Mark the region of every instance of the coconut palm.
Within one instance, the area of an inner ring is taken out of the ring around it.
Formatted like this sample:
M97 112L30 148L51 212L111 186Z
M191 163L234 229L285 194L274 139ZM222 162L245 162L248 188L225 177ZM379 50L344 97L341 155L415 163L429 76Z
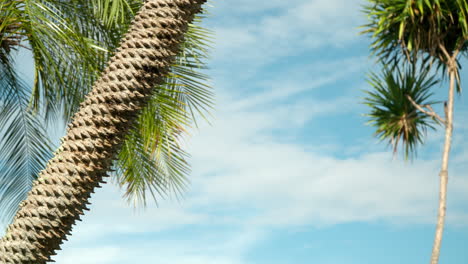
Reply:
M376 91L370 93L365 102L371 107L371 123L377 127L377 133L383 139L389 140L396 147L399 142L404 145L406 154L414 151L416 145L423 142L423 136L425 129L433 127L434 122L445 126L445 139L440 174L440 187L438 217L431 259L431 264L438 264L446 211L446 203L449 155L451 146L453 123L453 110L455 90L461 92L459 73L460 66L458 60L461 54L467 55L468 27L467 21L468 9L468 1L462 0L441 1L437 0L369 0L369 4L364 9L369 21L364 32L370 34L373 40L371 46L372 51L384 65L384 73L380 77L374 74L371 75L370 82ZM441 73L434 71L449 79L448 96L447 100L444 104L444 117L436 113L431 105L436 102L429 101L430 91L438 79L429 73L434 64L437 70L444 69ZM407 70L397 70L403 67Z
M173 152L168 152L168 159L181 156L176 153L179 149L175 140L184 130L184 124L175 122L188 114L182 111L165 111L162 105L168 103L181 108L185 105L194 105L197 101L190 101L183 91L167 87L183 87L196 82L188 77L173 85L167 84L165 89L157 89L156 84L162 85L168 80L167 76L184 74L194 61L187 60L182 63L182 67L172 67L176 56L184 45L184 36L196 13L200 11L203 0L147 0L137 14L128 32L123 39L115 54L73 117L59 148L35 182L26 199L22 203L5 235L0 241L0 263L44 263L50 259L85 209L91 194L107 175L113 166L115 159L139 151L126 147L135 142L144 151L153 150L163 143ZM145 124L154 124L150 119L160 120L162 128L154 132L157 137L146 140L138 139L138 134L150 129ZM154 156L137 156L143 169L154 167ZM39 115L34 112L47 96L32 101L27 105L33 118ZM179 172L184 169L184 160L178 160L169 168L164 168L165 172ZM31 92L41 95L41 91L37 91L48 81L49 76L42 76L41 83ZM54 66L54 71L64 67L76 67L77 71L83 66L78 62L73 66L63 64ZM130 173L121 175L121 183L134 182ZM145 110L156 106L157 114L145 116ZM2 39L7 39L10 44L15 42L17 36L13 33ZM89 38L83 38L79 45L95 45ZM139 189L149 183L129 185L129 191L133 188ZM10 87L15 87L17 79L12 74ZM198 92L191 93L200 96L205 95L201 85ZM165 122L164 116L169 116L173 123ZM43 47L45 52L59 47ZM73 80L76 76L68 76L64 82ZM58 95L62 96L60 87L55 89ZM13 1L13 3L28 3L32 1ZM96 37L104 37L97 30ZM50 15L59 14L56 9ZM69 30L65 26L58 31ZM126 159L136 162L131 156ZM5 45L6 49L11 49L11 45ZM51 6L44 4L45 10ZM57 25L64 20L56 20Z

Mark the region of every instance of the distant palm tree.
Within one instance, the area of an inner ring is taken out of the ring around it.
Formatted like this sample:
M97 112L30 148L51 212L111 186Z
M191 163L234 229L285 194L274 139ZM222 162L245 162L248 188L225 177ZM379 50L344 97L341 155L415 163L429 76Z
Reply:
M60 147L42 172L16 214L4 237L0 241L0 263L44 263L50 260L85 209L91 194L111 169L116 158L125 158L136 163L126 168L141 169L155 168L155 158L150 155L165 152L169 160L162 162L167 168L158 168L166 176L183 175L186 167L176 140L187 121L187 113L180 110L185 105L208 105L210 95L189 75L200 76L188 70L197 60L182 60L182 67L171 67L183 45L197 45L184 42L184 37L195 14L200 11L204 0L148 0L144 4L108 65L74 116ZM26 23L30 26L42 27L52 17L53 24L47 24L57 32L41 32L45 35L50 34L68 35L68 28L60 22L72 20L73 14L63 19L57 16L59 10L50 10L51 4L63 1L17 1L1 3L0 28L3 66L2 71L8 78L4 85L12 91L5 94L3 105L8 105L14 100L9 95L20 84L12 68L9 51L16 45L21 45L22 32L15 30ZM148 179L140 178L139 182L128 176L139 174L121 173L120 183L128 185L129 194L134 193L144 198L144 192L148 187L165 186L172 179L153 177ZM39 90L55 75L36 77L41 83L33 89L33 99L27 110L28 117L37 119L38 115L34 111L49 94L39 97ZM77 75L86 63L94 64L95 62L77 61L75 65L54 64L52 57L44 58L44 65L36 65L36 73L48 65L58 71L74 66ZM14 13L37 7L45 12L46 16L32 23L23 17ZM183 72L186 77L163 89L155 89L156 84L162 85L169 80L167 76L178 75ZM76 35L78 42L69 41L78 51L83 45L94 46L93 40ZM185 87L191 85L196 88L189 97L182 91L168 87ZM54 49L58 52L66 46L51 45L39 48L44 53ZM47 145L38 146L42 138L38 138L33 145L42 154L47 152ZM138 134L150 131L158 137L146 140L139 138ZM62 99L63 87L57 87L52 97ZM156 125L161 129L152 130L145 125L155 125L154 120L162 122ZM127 147L133 143L143 148L143 152ZM32 50L36 52L34 45L43 45L38 38L35 43L30 43ZM157 113L146 112L147 107L157 107ZM71 75L58 82L72 81L76 76ZM157 146L165 143L167 151L163 151ZM29 40L33 37L30 30L25 36ZM97 37L103 37L99 31L94 31ZM69 63L80 57L69 57ZM67 100L60 106L67 109ZM22 8L15 8L17 4L25 4ZM133 153L137 153L137 157L130 157ZM192 27L191 35L197 29ZM198 54L191 53L193 59ZM44 135L43 130L36 135Z
M459 71L460 66L458 60L460 54L467 54L468 42L468 1L462 0L441 1L437 0L369 0L370 4L364 9L370 21L364 32L371 34L373 41L371 46L373 51L384 65L384 72L381 76L371 73L370 83L376 90L368 92L366 102L371 108L371 123L377 127L377 133L381 139L387 139L394 145L395 151L400 141L405 147L405 153L406 157L412 153L418 143L422 143L425 130L434 126L430 123L442 124L445 128L445 139L440 174L440 185L438 219L431 259L431 264L438 264L446 211L446 199L448 176L448 166L453 126L453 111L455 87L461 93ZM435 76L430 74L433 63L446 72L449 78L448 100L444 104L445 116L441 117L432 108L433 101L428 101L431 95L431 88L440 81ZM400 70L401 66L407 70Z

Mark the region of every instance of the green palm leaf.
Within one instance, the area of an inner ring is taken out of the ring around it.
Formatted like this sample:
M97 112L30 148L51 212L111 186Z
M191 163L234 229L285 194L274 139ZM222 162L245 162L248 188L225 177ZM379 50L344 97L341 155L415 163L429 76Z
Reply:
M424 54L429 55L438 68L446 69L447 58L440 46L444 46L449 54L458 49L463 54L468 55L468 27L467 23L468 1L464 0L449 1L419 0L369 0L369 4L365 6L363 12L367 15L369 23L362 26L364 34L368 34L372 37L371 49L373 54L377 56L382 63L396 65L400 62L414 64L418 58ZM459 77L457 86L460 88ZM441 28L445 29L442 33Z
M433 129L437 120L418 110L416 106L408 99L408 96L413 99L415 103L421 106L433 105L438 102L430 101L431 94L430 89L439 82L426 68L418 72L409 66L404 72L397 67L389 69L384 67L382 75L378 75L374 73L370 74L368 80L373 89L369 91L365 91L367 95L364 99L364 104L370 107L370 113L366 115L370 118L368 124L376 128L376 136L383 140L388 141L393 147L395 154L400 142L404 150L405 158L413 157L416 152L416 146L424 142L424 136L428 128Z
M7 223L11 220L17 209L19 202L23 200L26 196L31 187L32 181L37 178L38 174L43 168L51 156L52 152L51 143L48 138L41 117L37 115L28 108L28 102L29 98L26 92L29 88L17 76L11 74L11 69L5 69L6 64L0 64L0 111L0 132L3 136L0 140L0 152L2 156L0 163L0 210L3 214L0 218L0 222Z
M207 49L211 36L210 32L197 25L191 24L186 39L171 71L167 76L165 85L157 88L157 92L142 113L138 120L135 128L123 147L115 164L116 169L115 180L120 186L126 189L125 196L129 202L133 201L135 205L140 204L146 204L145 193L150 192L156 201L156 193L164 197L170 192L180 195L185 190L188 183L187 176L191 171L187 161L188 154L181 148L180 143L187 134L188 130L192 125L196 125L196 116L201 116L206 119L206 115L213 106L213 94L210 87L206 84L207 76L197 70L206 68L204 60L208 56ZM202 17L197 17L193 23L200 23Z
M75 112L79 104L102 68L106 59L105 49L109 44L108 37L99 22L92 15L91 6L77 3L71 4L63 1L53 0L26 0L24 4L24 17L23 30L33 54L35 66L35 72L34 85L31 100L32 108L37 112L43 106L47 119L53 120L61 115L67 121L71 114Z

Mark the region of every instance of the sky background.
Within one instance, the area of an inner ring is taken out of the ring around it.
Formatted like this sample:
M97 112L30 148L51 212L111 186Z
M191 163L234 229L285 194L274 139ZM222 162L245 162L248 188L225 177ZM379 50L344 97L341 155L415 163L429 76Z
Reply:
M170 199L161 201L158 208L152 202L146 210L134 211L122 198L122 193L114 184L108 184L93 196L91 209L74 228L72 235L55 258L57 264L122 264L139 263L182 264L280 264L304 263L325 264L429 263L437 212L438 176L443 138L443 129L428 133L426 145L418 149L419 156L413 163L405 162L399 157L395 159L387 145L373 137L373 129L365 125L367 108L361 104L364 90L371 88L366 82L366 74L376 67L369 55L369 40L367 36L360 36L358 26L366 22L358 0L264 0L214 1L204 25L215 32L216 37L209 71L216 94L216 107L210 125L202 123L186 144L193 170L190 176L191 185L182 200ZM468 127L466 99L458 97L456 101L454 146L450 163L447 226L443 242L440 264L468 263L468 177L466 173L468 157L466 138ZM445 83L435 88L436 98L444 100L447 87ZM19 59L26 69L30 59L22 55ZM461 74L462 80L468 80L468 73L465 69ZM63 135L54 134L55 140Z

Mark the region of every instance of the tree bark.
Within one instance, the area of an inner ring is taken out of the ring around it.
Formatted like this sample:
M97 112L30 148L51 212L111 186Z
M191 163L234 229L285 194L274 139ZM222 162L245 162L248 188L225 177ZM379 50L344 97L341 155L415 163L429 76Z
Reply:
M440 180L439 203L438 215L431 259L431 264L437 264L439 260L440 252L445 220L448 177L448 166L453 127L453 116L454 94L456 67L456 63L455 58L452 58L449 67L450 82L448 100L445 111L446 112L445 125L445 140L443 152L441 170L439 174Z
M50 260L71 231L75 221L80 219L91 195L107 175L125 137L139 113L140 109L144 107L154 91L155 85L161 83L179 49L179 45L183 40L183 36L194 15L201 10L201 6L206 0L147 0L134 19L128 33L124 36L120 46L101 76L83 102L68 127L66 135L62 140L61 145L33 185L26 199L22 202L13 222L8 228L6 234L0 241L0 264L43 264Z

